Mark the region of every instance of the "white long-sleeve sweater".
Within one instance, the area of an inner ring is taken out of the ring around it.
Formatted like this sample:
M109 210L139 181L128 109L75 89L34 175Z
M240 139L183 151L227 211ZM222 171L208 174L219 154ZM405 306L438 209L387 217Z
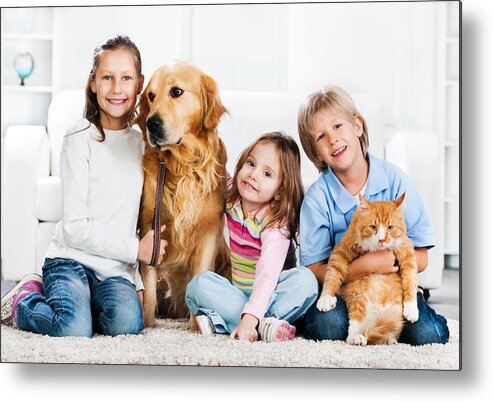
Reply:
M143 181L141 162L144 146L140 133L132 128L117 131L105 130L106 139L99 143L100 134L95 126L84 119L68 130L64 138L60 159L60 173L62 185L62 220L57 224L54 236L46 254L47 258L66 258L75 260L93 270L97 278L101 280L116 276L125 278L141 288L140 276L135 280L136 261L138 250L137 224Z

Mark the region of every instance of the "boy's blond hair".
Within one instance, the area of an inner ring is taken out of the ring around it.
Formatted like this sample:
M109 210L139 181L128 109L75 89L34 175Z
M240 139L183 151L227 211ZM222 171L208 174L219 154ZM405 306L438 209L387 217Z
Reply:
M362 151L366 159L369 142L367 125L365 120L362 115L358 112L350 95L342 89L334 86L329 86L313 93L308 96L305 101L300 107L298 113L298 131L303 149L308 157L314 164L317 168L319 172L327 172L327 164L318 158L312 133L314 119L318 112L324 109L341 114L345 119L351 122L358 116L362 120L363 128L363 133L359 138Z

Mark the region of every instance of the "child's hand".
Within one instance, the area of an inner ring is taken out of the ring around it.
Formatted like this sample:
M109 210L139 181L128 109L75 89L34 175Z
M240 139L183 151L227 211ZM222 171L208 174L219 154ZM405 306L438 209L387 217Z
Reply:
M154 230L149 230L144 237L140 240L139 245L137 260L146 264L149 264L151 261L153 249L153 244ZM160 247L158 259L157 263L158 265L162 262L165 252L165 248L168 244L166 240L160 239ZM161 225L161 234L166 229L166 225Z
M381 250L373 252L368 252L363 255L359 257L366 268L367 274L374 273L390 273L397 272L399 268L395 265L396 261L396 258L392 250Z
M384 274L398 272L398 267L394 265L396 261L394 253L390 250L380 250L382 251L367 252L357 258L350 264L348 272L343 282L350 282L358 279L364 276L374 273L380 273ZM358 252L358 251L353 248L354 251Z
M241 320L239 325L235 328L233 332L231 333L230 338L234 339L243 340L248 340L249 342L253 342L258 340L258 334L256 328L258 323L258 319L254 316L250 314L245 314Z

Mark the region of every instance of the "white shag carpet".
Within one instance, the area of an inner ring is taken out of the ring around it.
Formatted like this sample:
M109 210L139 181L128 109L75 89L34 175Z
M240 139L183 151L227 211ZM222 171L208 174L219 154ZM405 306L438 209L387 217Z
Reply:
M92 339L71 337L61 338L49 337L22 331L1 325L1 362L62 363L162 365L237 366L280 367L357 368L459 370L459 322L454 320L449 320L450 340L446 345L433 344L416 347L404 344L388 346L351 346L341 341L326 341L316 342L297 337L292 341L281 343L270 343L260 342L252 343L230 340L229 336L216 334L206 337L190 332L186 320L159 320L156 328L144 330L142 334L113 337L96 335Z

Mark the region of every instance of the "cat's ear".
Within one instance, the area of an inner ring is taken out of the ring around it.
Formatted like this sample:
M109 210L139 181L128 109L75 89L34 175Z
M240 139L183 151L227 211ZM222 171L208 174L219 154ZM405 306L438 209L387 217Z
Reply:
M402 205L405 198L405 193L406 195L405 191L399 198L394 201L394 206L395 204L396 208L398 208Z
M359 208L363 210L367 210L369 209L369 205L367 200L360 194L359 195Z

